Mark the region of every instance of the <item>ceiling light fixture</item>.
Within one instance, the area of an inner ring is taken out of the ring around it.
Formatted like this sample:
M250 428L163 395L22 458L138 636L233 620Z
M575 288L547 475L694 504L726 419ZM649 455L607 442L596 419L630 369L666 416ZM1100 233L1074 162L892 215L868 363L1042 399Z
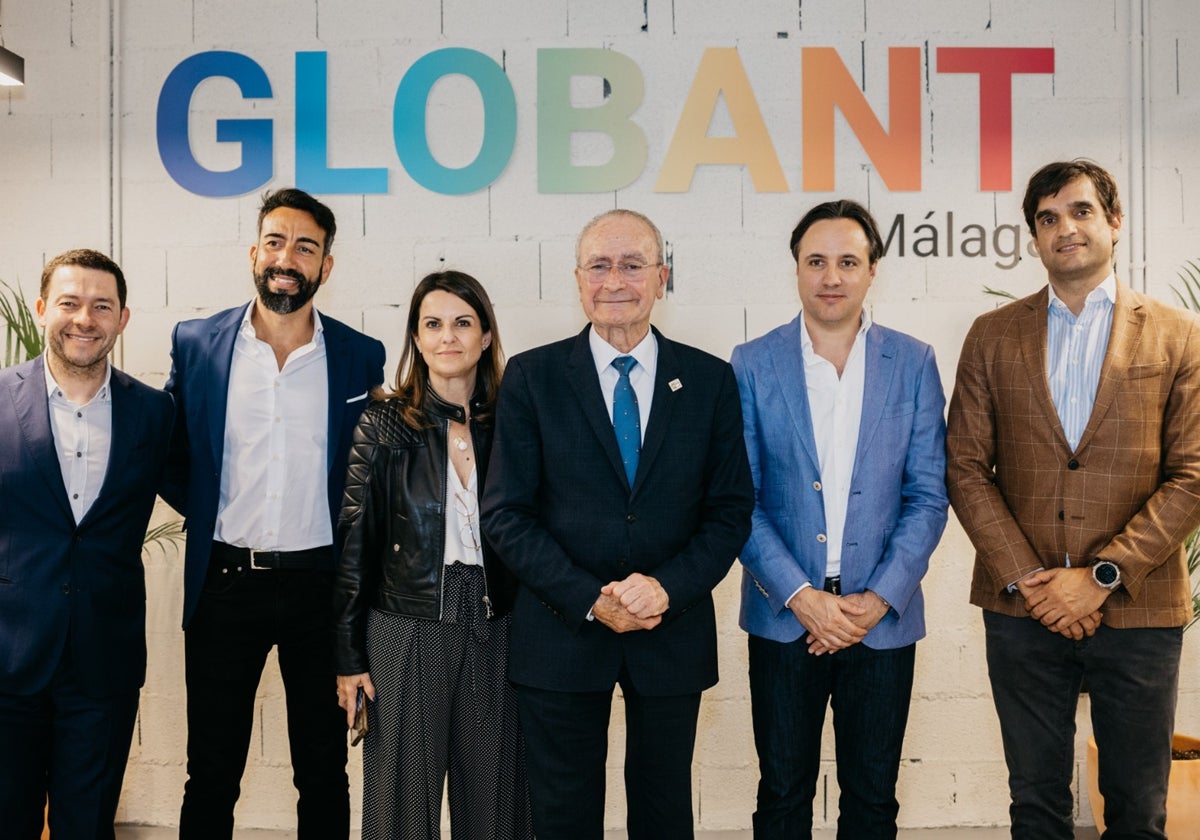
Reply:
M24 86L24 58L0 45L0 86Z

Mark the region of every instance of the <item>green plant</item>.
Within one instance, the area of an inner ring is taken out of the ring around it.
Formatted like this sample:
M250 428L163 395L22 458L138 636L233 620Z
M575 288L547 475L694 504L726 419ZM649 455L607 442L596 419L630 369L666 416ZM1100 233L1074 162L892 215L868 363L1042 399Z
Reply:
M30 360L41 354L44 348L43 334L27 303L20 285L15 289L4 281L0 281L5 291L0 292L0 316L5 326L5 344L4 367ZM143 551L150 553L154 551L165 552L168 545L182 542L185 536L181 519L173 519L149 528L144 536Z
M24 294L19 285L15 289L4 281L0 281L5 291L0 292L0 315L5 325L5 343L4 366L8 366L32 359L41 353L43 348L43 338L42 331L25 300Z

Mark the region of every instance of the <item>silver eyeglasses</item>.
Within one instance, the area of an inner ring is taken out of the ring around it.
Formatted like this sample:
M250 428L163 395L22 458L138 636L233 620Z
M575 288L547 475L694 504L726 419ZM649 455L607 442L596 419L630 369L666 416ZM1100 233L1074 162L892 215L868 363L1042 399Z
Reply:
M603 282L615 268L624 280L631 281L640 278L647 269L654 268L663 265L660 263L648 264L630 261L623 261L614 265L604 260L578 267L586 273L590 280L594 282Z
M455 490L454 497L455 510L459 517L466 520L460 529L460 540L465 547L478 552L481 548L478 519L478 501L475 492L468 489L460 492Z

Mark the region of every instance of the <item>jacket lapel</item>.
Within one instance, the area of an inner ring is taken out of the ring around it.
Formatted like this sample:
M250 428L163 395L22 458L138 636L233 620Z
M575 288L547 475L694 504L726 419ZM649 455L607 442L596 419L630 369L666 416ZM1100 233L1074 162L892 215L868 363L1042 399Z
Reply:
M802 315L798 315L781 335L782 341L772 348L771 358L773 368L781 384L780 391L794 431L811 463L814 472L819 474L820 466L812 425L810 404L808 398L802 346L802 336L800 321Z
M44 357L39 356L29 365L27 375L18 372L19 379L12 393L18 424L28 452L45 480L55 501L65 515L73 521L74 516L66 493L50 422L44 367Z
M652 328L657 342L657 354L656 373L651 408L635 479L634 490L641 483L661 449L671 422L676 393L686 385L682 378L678 357L672 342L664 338L657 330Z
M1026 380L1040 409L1064 449L1070 449L1050 391L1047 373L1048 334L1047 313L1049 303L1048 286L1039 292L1022 300L1021 304L1025 307L1016 323L1021 354Z
M235 340L245 313L245 307L238 307L230 311L227 317L214 324L210 335L211 347L206 386L206 407L213 463L219 466L222 462L225 424L228 398L228 390Z
M342 428L346 415L345 406L346 400L357 395L345 393L346 385L352 381L350 355L346 350L347 335L330 319L324 317L322 321L328 381L327 385L328 420L327 433L327 470L332 473L338 448L336 442L342 440Z
M1130 290L1118 282L1111 332L1090 417L1076 451L1081 451L1088 445L1111 406L1119 389L1126 380L1130 362L1136 355L1145 324L1146 314L1139 302L1131 299Z
M858 466L868 454L882 416L895 372L895 350L892 342L878 327L867 330L865 353L864 391L854 471L858 472Z
M128 465L135 452L134 442L143 439L141 428L144 416L140 410L140 401L131 384L129 377L113 367L109 385L111 402L111 431L108 461L99 493L79 524L83 525L95 517L105 515L104 500L114 498L114 488L127 473Z
M588 339L590 324L576 338L567 361L567 380L575 395L581 410L612 466L622 482L627 482L613 427L608 415ZM642 468L639 457L639 474Z

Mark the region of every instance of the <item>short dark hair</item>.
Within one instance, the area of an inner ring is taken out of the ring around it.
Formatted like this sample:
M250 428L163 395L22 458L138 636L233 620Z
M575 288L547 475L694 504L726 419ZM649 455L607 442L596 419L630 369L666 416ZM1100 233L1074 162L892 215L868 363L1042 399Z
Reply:
M1023 213L1029 229L1036 239L1035 218L1038 205L1043 198L1055 195L1070 182L1080 177L1088 177L1093 184L1106 218L1110 224L1114 223L1123 215L1115 179L1109 172L1093 161L1085 158L1077 158L1070 161L1058 161L1043 166L1029 179L1023 202Z
M883 256L884 246L876 223L870 212L859 203L848 199L841 199L816 205L805 214L793 230L790 240L790 250L794 260L798 261L798 246L805 233L819 220L849 219L859 224L867 238L869 247L869 263L873 265Z
M102 271L111 274L116 280L119 304L121 309L125 309L127 297L127 285L122 271L116 262L99 251L88 249L72 249L57 255L47 262L42 272L40 286L40 296L43 300L47 299L51 277L58 267L67 266L75 266Z
M429 387L429 369L417 346L416 337L419 327L421 306L425 296L434 291L445 291L459 298L473 310L479 319L481 330L484 334L491 333L490 343L484 348L477 366L475 393L473 397L472 417L481 422L491 421L504 367L504 356L492 303L481 283L474 277L461 271L447 270L426 275L418 284L411 299L405 330L405 342L396 375L394 392L377 389L371 396L376 399L394 397L402 400L401 413L404 421L413 428L421 428L429 425L423 414Z
M308 213L325 234L324 256L329 255L336 233L336 222L333 210L309 194L296 188L282 188L277 190L264 192L258 216L257 229L259 236L265 217L271 212L282 207L299 210Z

